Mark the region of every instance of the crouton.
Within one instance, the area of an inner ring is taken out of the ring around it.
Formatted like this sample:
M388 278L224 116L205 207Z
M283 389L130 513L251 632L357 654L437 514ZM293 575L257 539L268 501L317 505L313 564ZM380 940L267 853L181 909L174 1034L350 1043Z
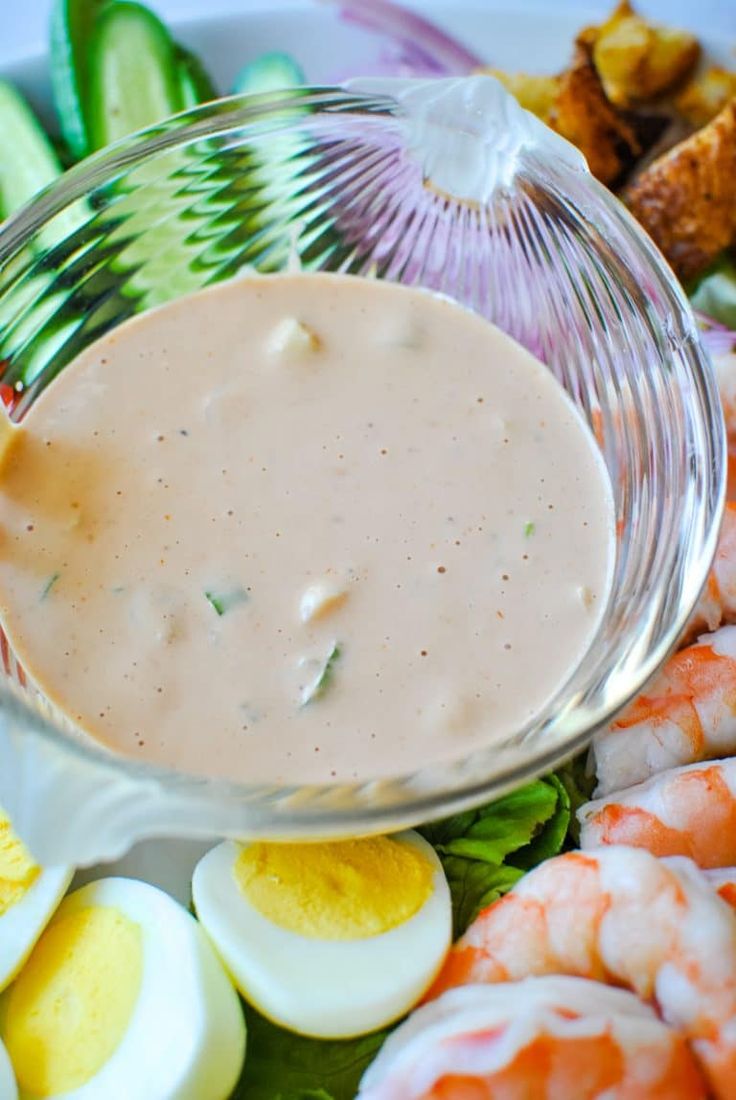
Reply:
M675 107L681 116L696 129L704 126L712 120L732 97L736 96L736 73L714 65L688 82L675 99Z
M698 61L700 48L695 37L684 31L651 24L637 14L627 1L620 3L606 22L597 28L589 28L582 36L585 41L592 43L594 63L609 99L618 106L628 106L643 100L647 100L669 91L688 76Z
M521 73L510 73L491 68L485 68L478 71L496 78L517 99L521 106L537 116L543 121L547 121L559 87L560 78L556 76L544 76Z
M625 198L632 213L655 241L681 280L686 281L697 275L723 250L736 241L736 202L733 197L736 175L736 97L709 124L673 148L649 166L627 190Z
M628 169L641 150L634 131L608 100L592 60L590 45L583 41L578 41L571 66L561 75L556 96L547 120L551 126L580 149L586 157L591 171L600 181L609 185L615 184Z

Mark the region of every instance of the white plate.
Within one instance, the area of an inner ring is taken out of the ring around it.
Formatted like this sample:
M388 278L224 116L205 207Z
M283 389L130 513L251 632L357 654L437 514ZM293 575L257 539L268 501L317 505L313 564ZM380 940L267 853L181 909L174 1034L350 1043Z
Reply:
M199 53L222 91L226 93L242 64L268 49L282 49L295 55L312 83L329 83L348 75L356 75L377 56L376 39L336 18L333 4L305 0L162 0L151 4L165 17L179 40ZM566 3L556 0L416 0L410 5L438 22L494 65L512 70L552 72L563 67L570 54L573 39L580 28L605 16L611 9L615 0L591 0L581 3ZM54 125L46 58L39 53L23 57L24 44L42 40L50 0L31 0L30 17L9 17L10 0L0 0L7 13L0 16L0 66L3 74L17 81L47 124ZM137 845L121 862L80 872L78 883L110 873L142 878L163 887L188 906L192 867L210 843L153 841ZM688 28L699 35L710 57L725 64L736 65L736 0L640 0L636 7L645 15ZM1 23L12 18L15 26L7 36ZM2 63L12 52L16 58L12 63ZM205 7L210 14L196 17Z

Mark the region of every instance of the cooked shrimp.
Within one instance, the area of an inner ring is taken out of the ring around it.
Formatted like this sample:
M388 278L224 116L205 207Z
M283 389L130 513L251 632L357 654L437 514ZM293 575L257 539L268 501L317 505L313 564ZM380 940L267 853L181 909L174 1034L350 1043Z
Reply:
M598 784L595 795L604 795L636 784L665 769L736 752L736 626L726 626L673 655L637 698L592 740L592 752Z
M703 868L723 867L736 863L736 757L667 770L642 783L581 806L578 812L581 848L588 849L610 844L623 844L646 849L656 856L687 855Z
M715 630L723 624L736 622L736 353L726 350L736 339L736 335L725 330L713 327L705 332L703 338L712 354L728 439L728 470L727 501L713 567L707 577L700 600L694 611L684 637L688 641L704 630Z
M722 330L715 334L711 333L711 344L716 340L723 343L721 347L712 349L712 357L726 425L728 446L728 474L727 497L729 501L736 500L736 337ZM733 351L723 351L730 338L734 339Z
M679 856L664 863L642 849L609 846L592 853L572 852L550 859L525 875L507 895L483 911L451 950L427 1000L457 985L515 980L532 975L565 974L602 980L629 987L645 1001L653 1001L667 1023L679 1029L691 1042L692 1049L717 1097L732 1099L736 1068L736 918L692 862Z
M728 472L727 501L719 541L713 565L700 600L688 626L685 640L689 640L704 630L713 631L723 624L736 621L736 354L724 350L736 336L724 330L713 328L704 335L713 358L728 436Z
M723 900L727 902L732 908L736 909L736 866L705 870L704 874L709 882Z
M730 500L725 506L720 535L713 564L700 599L691 619L687 634L691 637L704 630L714 631L723 623L732 623L736 618L736 502Z
M702 324L709 327L703 333L703 341L710 353L713 363L727 429L728 433L736 433L736 334L707 319L703 319Z
M572 977L537 977L514 983L466 986L449 991L435 1001L421 1007L389 1037L362 1080L357 1100L530 1100L594 1100L603 1096L611 1100L697 1100L707 1095L704 1081L682 1036L662 1023L651 1008L627 991Z

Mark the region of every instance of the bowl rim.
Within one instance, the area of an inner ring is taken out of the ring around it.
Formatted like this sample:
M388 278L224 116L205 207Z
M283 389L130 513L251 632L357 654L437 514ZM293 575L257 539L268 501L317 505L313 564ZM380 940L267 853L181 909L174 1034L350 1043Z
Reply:
M524 756L494 770L480 766L476 777L444 787L421 778L443 769L441 765L380 779L348 783L301 785L252 784L182 772L172 767L142 762L113 752L90 736L82 741L26 704L7 683L0 684L0 723L8 715L47 745L68 754L80 764L160 791L174 791L179 799L217 801L223 805L222 821L204 829L193 822L176 827L176 836L227 835L263 835L295 838L384 831L446 815L500 794L551 769L587 746L595 733L634 696L673 650L693 608L680 606L670 628L647 653L629 687L584 723L581 717L563 730L551 731L546 746L536 739ZM283 115L296 104L330 114L358 112L383 116L401 116L400 104L390 96L367 94L336 87L303 87L289 92L226 97L189 110L121 140L72 167L0 226L0 272L23 243L63 210L107 182L111 176L168 149ZM715 550L726 489L725 428L713 371L707 369L707 355L703 351L701 372L697 379L702 400L702 419L708 423L708 438L712 443L709 501L702 504L704 523L699 526L698 590L702 590ZM692 315L687 300L652 242L609 192L592 181L625 224L690 319ZM501 755L528 733L526 729L504 743L476 750L462 761L464 768L495 750ZM381 788L389 800L375 797ZM157 830L156 835L166 835L166 828ZM398 787L398 798L390 795Z

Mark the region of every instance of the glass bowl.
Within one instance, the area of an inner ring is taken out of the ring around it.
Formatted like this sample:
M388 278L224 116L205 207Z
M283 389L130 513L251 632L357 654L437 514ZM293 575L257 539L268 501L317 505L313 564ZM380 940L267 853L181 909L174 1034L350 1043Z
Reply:
M13 418L20 420L44 386L89 343L140 311L246 271L273 272L290 266L368 275L442 291L494 321L545 362L573 397L597 437L611 476L618 514L614 584L596 640L579 667L538 719L503 742L452 763L362 784L290 788L240 785L148 766L114 755L71 726L37 691L0 635L0 799L39 860L81 865L115 857L148 836L314 838L396 829L477 803L551 767L586 745L595 730L636 693L673 647L697 599L714 552L724 488L724 428L713 377L687 302L662 258L620 204L590 176L579 153L520 109L491 77L434 82L368 82L360 89L306 89L225 100L185 113L120 143L69 171L0 230L0 391Z

